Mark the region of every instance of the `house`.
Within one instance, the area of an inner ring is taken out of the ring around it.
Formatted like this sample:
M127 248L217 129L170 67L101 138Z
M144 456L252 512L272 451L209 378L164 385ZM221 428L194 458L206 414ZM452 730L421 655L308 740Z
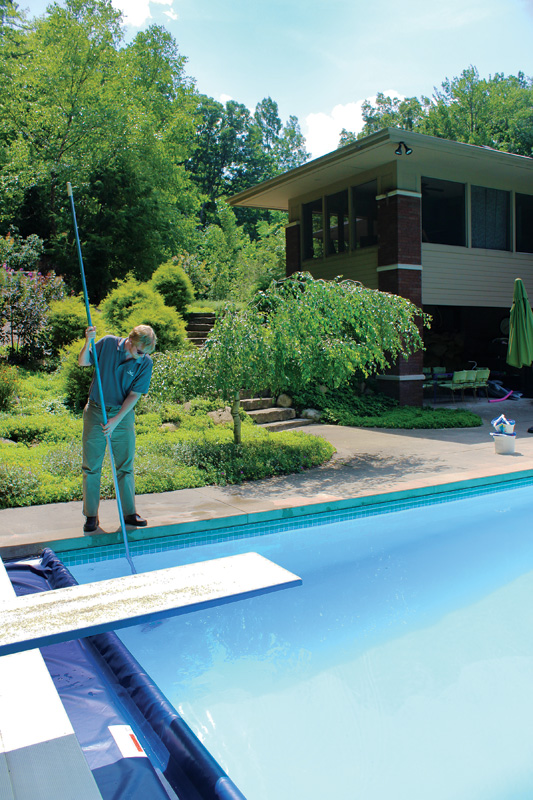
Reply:
M405 404L422 404L423 366L443 366L450 370L468 366L469 361L505 371L506 338L515 277L522 277L529 296L533 299L533 159L479 146L460 143L395 128L387 128L231 197L231 205L287 211L286 246L287 275L302 269L317 278L342 277L359 281L367 287L405 296L434 317L431 331L425 333L426 352L401 360L380 380L382 388Z

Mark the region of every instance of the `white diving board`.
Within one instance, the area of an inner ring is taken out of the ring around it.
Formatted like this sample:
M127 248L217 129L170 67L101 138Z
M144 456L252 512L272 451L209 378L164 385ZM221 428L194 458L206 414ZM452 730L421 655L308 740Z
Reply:
M180 614L281 589L301 585L301 578L256 553L247 553L207 561L76 586L0 600L0 656L28 650L50 644L79 638Z

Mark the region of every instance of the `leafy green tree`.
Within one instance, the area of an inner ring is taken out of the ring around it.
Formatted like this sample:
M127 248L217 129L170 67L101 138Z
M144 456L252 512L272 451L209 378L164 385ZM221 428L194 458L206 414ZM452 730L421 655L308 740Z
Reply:
M298 120L296 116L291 115L286 123L281 130L281 134L275 144L274 149L274 156L278 172L283 172L300 166L309 160L310 156L306 149L306 140L302 133Z
M254 392L269 385L272 361L269 343L269 332L258 312L249 308L239 311L234 307L228 306L217 318L204 347L205 355L205 375L209 377L209 383L231 407L231 412L234 423L234 444L241 444L240 393L249 390Z
M194 88L184 74L185 59L179 55L176 44L165 30L154 26L123 47L121 17L108 0L65 0L64 7L54 4L23 33L23 56L10 62L9 85L0 82L0 105L6 112L8 134L0 164L0 176L6 189L0 201L0 229L14 221L23 234L38 233L46 242L48 256L75 287L79 285L71 217L65 189L68 179L75 187L78 216L91 295L100 300L114 279L131 270L144 279L170 254L194 242L199 196L183 164L192 147Z
M419 326L429 323L429 317L408 300L399 296L368 289L357 283L337 279L333 281L314 280L308 273L300 273L284 281L272 285L258 297L255 306L239 311L230 307L218 318L205 344L205 373L221 396L231 404L235 442L240 443L241 437L239 415L240 393L244 391L257 392L267 389L297 392L312 385L323 384L331 388L339 387L355 376L367 376L388 367L401 357L405 358L423 347Z
M423 347L418 324L429 323L429 317L408 300L399 296L368 289L357 283L338 279L331 281L316 280L304 272L271 287L261 296L261 303L272 307L267 321L272 337L271 341L274 375L272 388L298 391L313 383L335 388L345 383L355 375L365 376L387 368L400 357L406 357Z
M412 130L419 127L427 114L427 110L430 101L424 97L420 100L415 97L402 99L395 97L386 96L382 93L377 93L375 104L365 101L362 106L362 114L364 126L359 134L352 133L343 128L338 146L342 146L387 127L399 127L406 130Z
M340 146L387 127L397 127L407 130L413 130L443 138L472 144L489 146L508 152L529 156L533 156L533 81L520 72L515 76L497 73L487 79L481 78L476 67L471 65L458 76L451 79L446 78L431 99L423 96L419 99L415 97L402 100L379 93L374 104L365 101L363 108L364 127L358 135L342 130Z

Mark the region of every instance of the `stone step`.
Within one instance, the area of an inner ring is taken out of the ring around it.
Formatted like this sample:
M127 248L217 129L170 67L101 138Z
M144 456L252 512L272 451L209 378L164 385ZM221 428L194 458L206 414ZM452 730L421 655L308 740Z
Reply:
M266 423L261 425L261 427L271 432L275 432L314 424L312 420L301 418L295 418L289 420Z
M203 345L205 342L207 337L205 336L188 336L187 339L193 344L199 347Z
M204 323L195 322L186 324L186 331L209 331L213 327L208 322Z
M250 416L257 424L261 424L278 422L295 419L296 415L294 409L290 408L271 407L266 409L258 410L253 410L248 412Z
M244 410L248 412L256 410L268 409L273 407L274 403L273 399L265 397L266 398L249 398L241 400L241 405Z
M188 313L188 321L195 323L201 323L213 325L216 317L215 314L202 314Z

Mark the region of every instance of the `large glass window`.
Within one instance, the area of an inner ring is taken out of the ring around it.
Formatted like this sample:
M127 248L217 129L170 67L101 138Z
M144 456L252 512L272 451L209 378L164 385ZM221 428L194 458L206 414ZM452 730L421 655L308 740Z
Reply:
M327 244L327 254L329 255L346 252L348 249L349 235L349 222L348 191L345 190L338 193L326 197L327 226L326 227L328 239Z
M519 252L533 253L533 196L516 193L515 198L516 238L516 250Z
M353 248L362 248L377 244L377 181L373 180L364 184L358 185L352 189L352 195L354 219L353 228Z
M318 198L317 200L303 205L303 256L304 260L315 258L321 258L324 252L323 245L323 233L324 229L323 220L323 207L322 198Z
M471 190L471 209L472 247L496 250L510 250L510 192L472 185Z
M460 246L466 246L465 233L465 185L461 183L438 179L422 177L422 241L430 243Z

